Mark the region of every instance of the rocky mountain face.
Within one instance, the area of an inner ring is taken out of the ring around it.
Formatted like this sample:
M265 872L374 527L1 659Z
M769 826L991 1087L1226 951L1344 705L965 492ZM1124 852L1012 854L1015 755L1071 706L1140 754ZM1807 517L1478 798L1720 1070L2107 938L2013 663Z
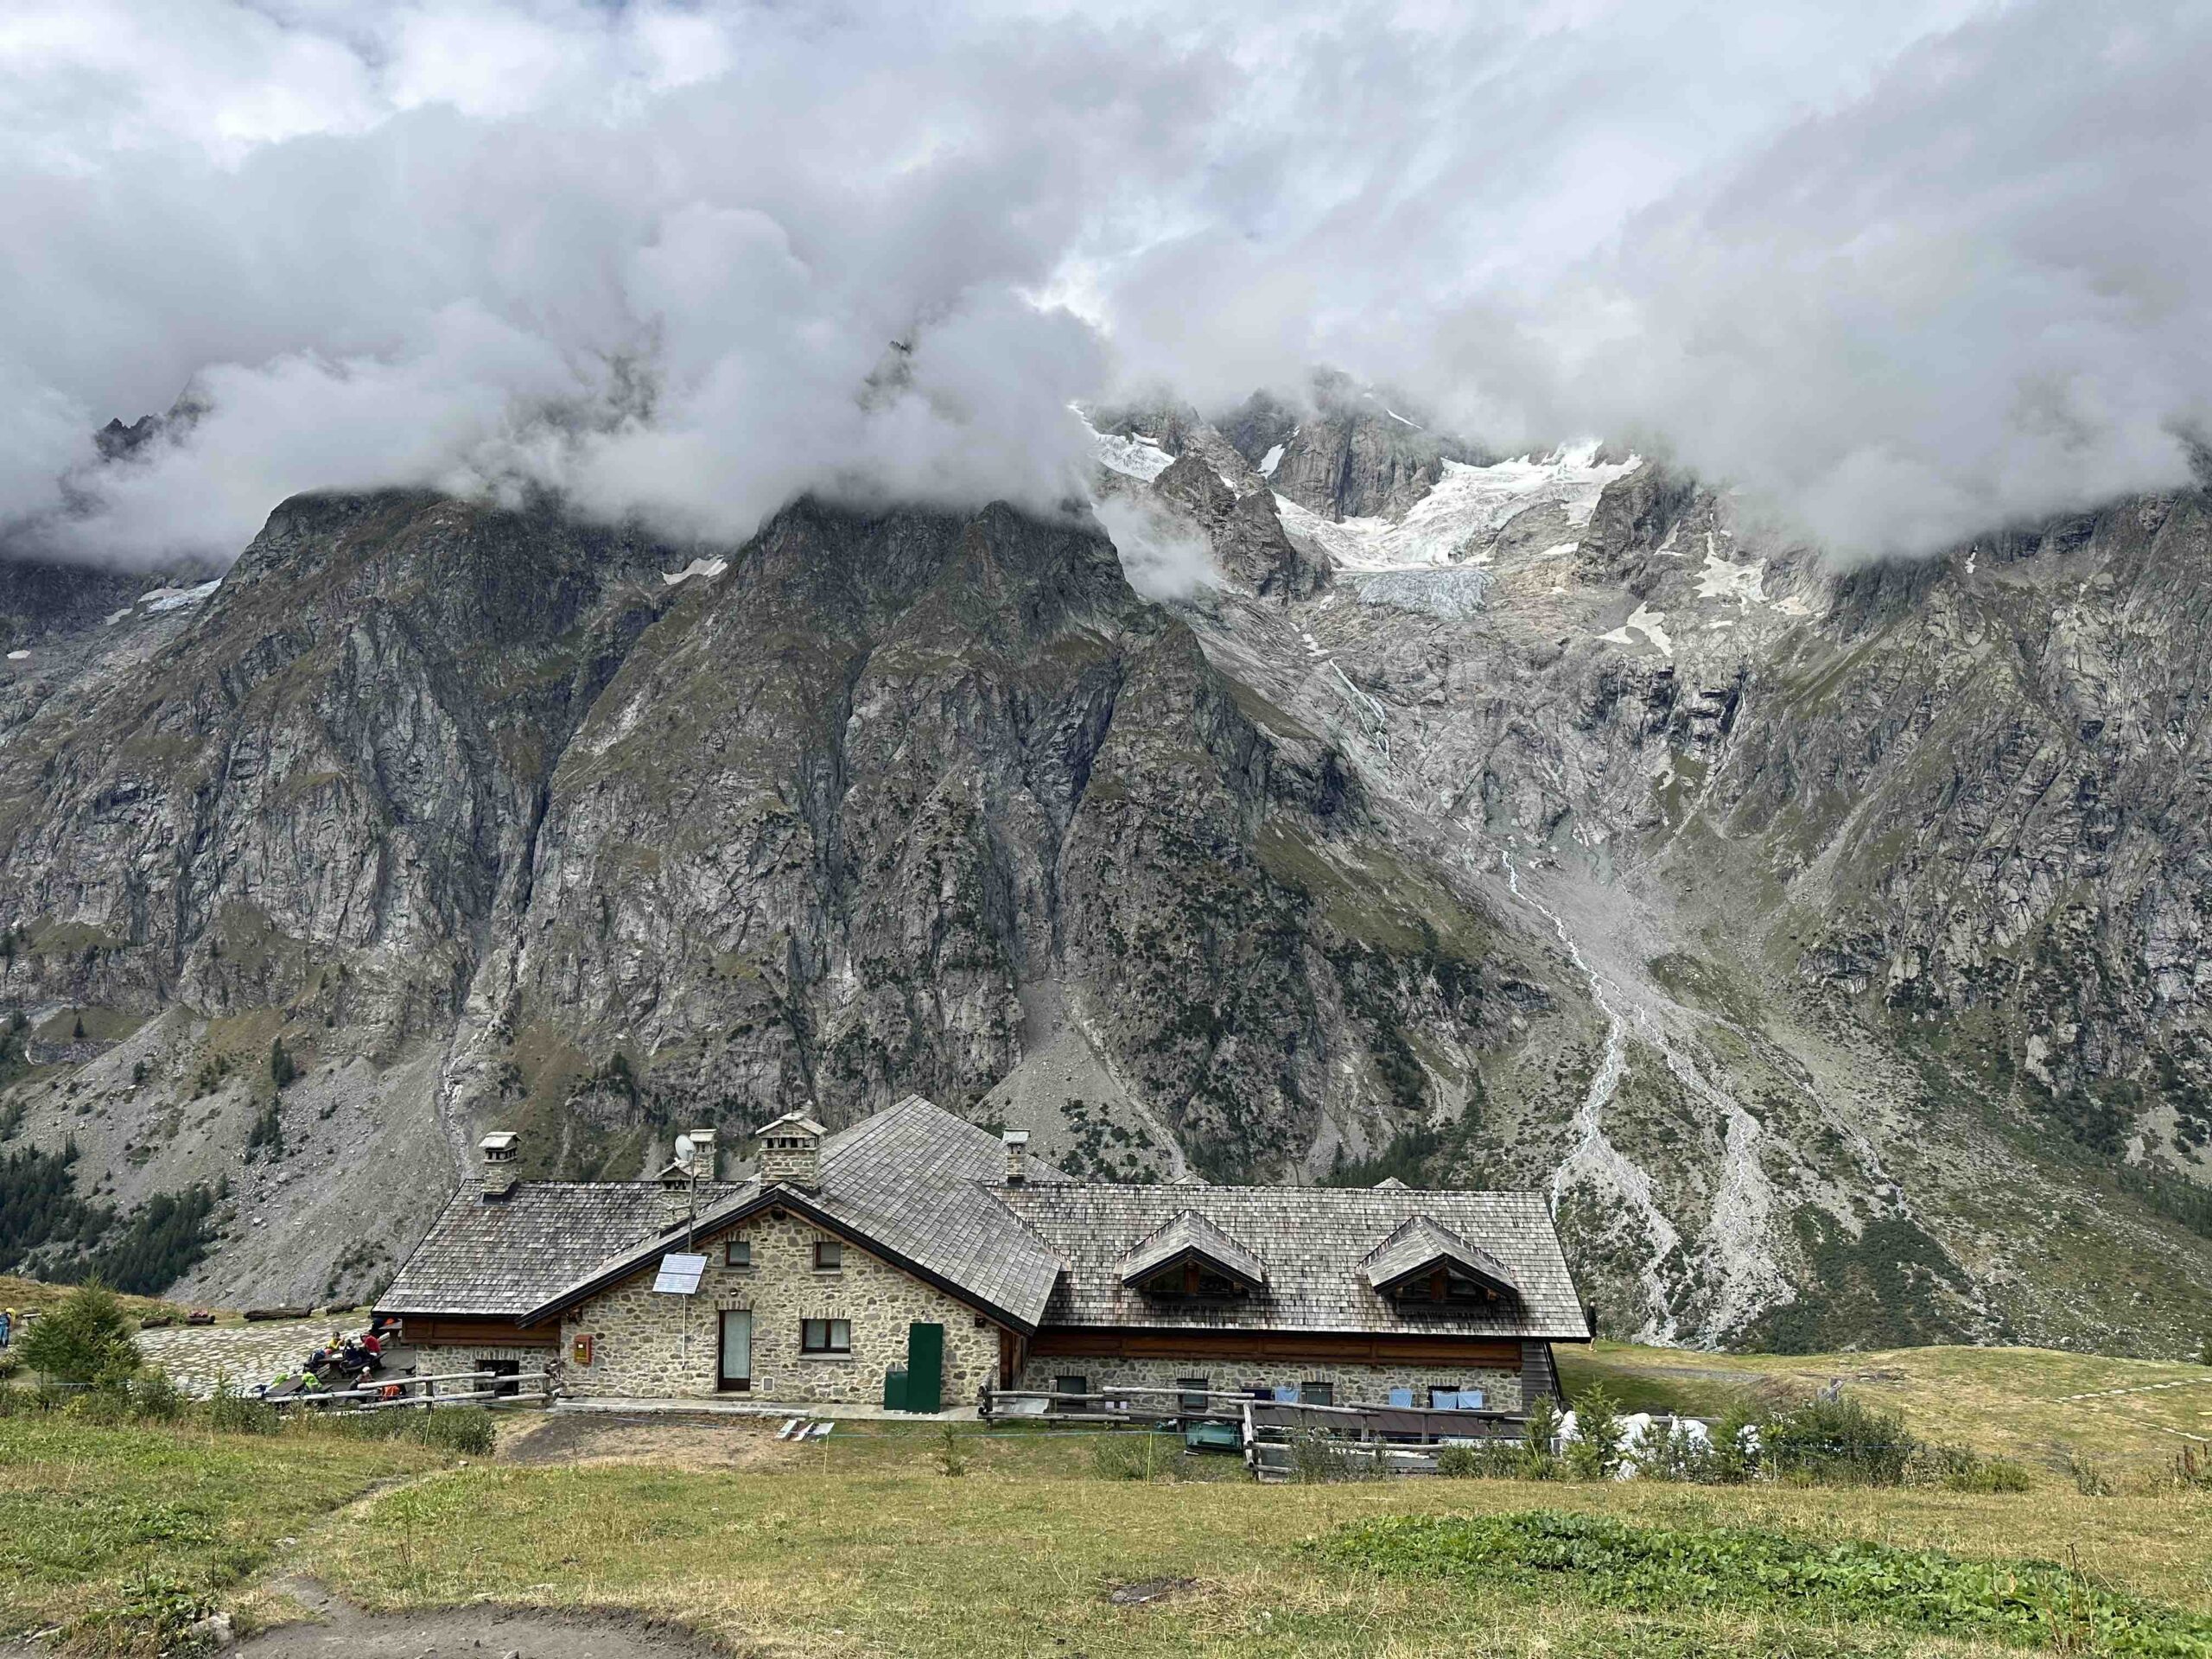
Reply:
M1840 571L1692 478L1596 448L1499 461L1426 433L1382 401L1335 394L1300 412L1257 399L1217 423L1172 406L1101 419L1099 496L1138 505L1210 548L1218 581L1185 601L1141 600L1095 518L791 506L741 548L678 547L560 518L401 493L288 501L222 582L147 592L18 581L34 642L0 680L0 1002L23 1018L0 1071L0 1154L59 1160L116 1229L194 1185L220 1194L188 1290L253 1300L372 1290L493 1126L520 1128L537 1173L639 1175L694 1122L743 1129L800 1101L839 1123L916 1089L980 1121L1028 1128L1054 1160L1100 1176L1535 1185L1550 1190L1605 1327L1679 1340L1815 1346L1997 1336L2173 1352L2212 1326L2203 918L2210 515L2202 495L2133 502L1918 563Z

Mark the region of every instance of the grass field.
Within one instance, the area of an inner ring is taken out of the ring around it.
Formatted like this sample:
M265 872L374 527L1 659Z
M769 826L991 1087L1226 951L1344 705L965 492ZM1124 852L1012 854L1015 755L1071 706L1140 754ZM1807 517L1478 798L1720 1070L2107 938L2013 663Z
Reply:
M58 1625L84 1653L153 1652L185 1618L217 1603L265 1612L271 1577L306 1572L366 1607L401 1611L474 1604L626 1610L692 1626L737 1653L777 1656L1297 1656L1530 1655L1813 1656L2117 1651L2212 1654L2212 1492L2154 1490L2149 1479L2179 1443L2156 1431L2203 1408L2158 1393L2149 1408L2072 1415L2047 1402L2076 1386L2128 1386L2137 1368L2061 1355L1944 1350L1813 1359L1747 1358L1603 1347L1575 1369L1641 1403L1719 1406L1732 1390L1796 1390L1834 1378L1904 1410L1919 1432L2022 1456L2037 1482L2029 1493L1450 1480L1253 1487L1233 1459L1160 1465L1211 1478L1148 1481L1102 1478L1098 1436L852 1422L804 1449L776 1442L761 1426L524 1415L503 1420L499 1455L468 1463L425 1448L296 1432L261 1438L149 1427L104 1429L46 1415L0 1418L0 1640ZM1573 1535L1567 1556L1435 1571L1390 1554L1411 1525L1428 1555L1453 1526L1506 1536ZM2110 1605L2145 1605L2133 1644L2109 1648L2101 1630L2024 1627L2014 1580ZM2087 1496L2051 1464L2062 1441L2132 1469L2113 1497ZM1849 1590L1778 1578L1774 1562L1852 1560ZM1115 1587L1148 1580L1188 1580L1143 1606L1109 1600ZM1980 1626L1958 1585L1998 1585L2001 1619ZM1592 1543L1574 1516L1615 1528ZM2146 1382L2199 1369L2140 1367Z
M1589 1350L1558 1350L1562 1382L1571 1395L1599 1381L1629 1410L1669 1410L1719 1417L1734 1399L1786 1400L1840 1379L1857 1398L1903 1413L1909 1428L1925 1439L1965 1443L1985 1453L2046 1468L2077 1450L2120 1472L2166 1464L2190 1434L2212 1441L2212 1367L2188 1363L2119 1359L2030 1348L1941 1347L1817 1356L1731 1355L1600 1342ZM2075 1402L2064 1396L2107 1389L2144 1389Z
M251 1584L280 1554L279 1540L293 1540L379 1481L429 1472L450 1460L414 1446L299 1437L252 1438L164 1427L101 1428L45 1415L0 1418L0 1639L55 1627L72 1630L82 1645L112 1650Z
M561 1605L575 1598L693 1623L740 1649L797 1655L1311 1654L1725 1652L1858 1653L1962 1650L1856 1624L1827 1630L1789 1617L1692 1604L1642 1615L1592 1604L1573 1592L1502 1586L1462 1592L1333 1564L1312 1546L1344 1522L1401 1512L1596 1511L1668 1525L1751 1527L1997 1558L2077 1556L2089 1576L2199 1611L2212 1611L2206 1540L2212 1504L2202 1498L1973 1497L1936 1494L1535 1486L1509 1481L1261 1488L909 1473L708 1475L634 1466L536 1471L487 1467L442 1473L384 1497L315 1542L308 1562L327 1581L362 1603L387 1609L470 1600ZM1192 1592L1145 1609L1120 1609L1106 1599L1113 1585L1160 1578L1195 1580Z

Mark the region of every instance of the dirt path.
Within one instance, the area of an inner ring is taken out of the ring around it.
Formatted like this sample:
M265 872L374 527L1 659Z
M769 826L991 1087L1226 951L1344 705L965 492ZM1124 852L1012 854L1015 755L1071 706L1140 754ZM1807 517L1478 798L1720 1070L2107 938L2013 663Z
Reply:
M776 1423L768 1420L671 1418L661 1414L557 1412L534 1414L500 1437L499 1461L532 1466L616 1462L650 1462L692 1469L763 1469L794 1461L799 1448L775 1440Z
M717 1651L696 1634L626 1614L587 1611L568 1614L482 1607L410 1613L369 1614L354 1608L312 1580L292 1579L272 1586L309 1611L313 1621L284 1624L252 1637L232 1650L242 1659L701 1659Z

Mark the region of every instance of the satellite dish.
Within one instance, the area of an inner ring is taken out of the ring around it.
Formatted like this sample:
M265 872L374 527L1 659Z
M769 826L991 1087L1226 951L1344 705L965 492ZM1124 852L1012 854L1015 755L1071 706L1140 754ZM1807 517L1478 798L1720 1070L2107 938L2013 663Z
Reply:
M674 1155L677 1161L687 1165L690 1162L694 1153L694 1141L689 1135L678 1134L674 1143Z

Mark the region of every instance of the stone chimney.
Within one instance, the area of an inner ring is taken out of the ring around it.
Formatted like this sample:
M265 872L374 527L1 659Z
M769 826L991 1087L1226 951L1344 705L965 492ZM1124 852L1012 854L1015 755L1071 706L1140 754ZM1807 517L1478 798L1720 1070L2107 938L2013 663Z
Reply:
M1004 1155L1004 1182L1010 1186L1020 1186L1027 1181L1027 1146L1030 1137L1028 1131L1005 1131L1001 1136Z
M716 1130L712 1128L701 1128L688 1131L692 1145L691 1171L699 1181L712 1181L716 1178L717 1166Z
M517 1185L517 1171L519 1152L519 1135L512 1132L496 1132L485 1135L479 1143L481 1160L481 1198L486 1204L503 1201L512 1195Z
M819 1145L827 1130L802 1112L793 1111L773 1120L760 1129L760 1178L763 1185L779 1183L805 1191L817 1190L821 1183Z

